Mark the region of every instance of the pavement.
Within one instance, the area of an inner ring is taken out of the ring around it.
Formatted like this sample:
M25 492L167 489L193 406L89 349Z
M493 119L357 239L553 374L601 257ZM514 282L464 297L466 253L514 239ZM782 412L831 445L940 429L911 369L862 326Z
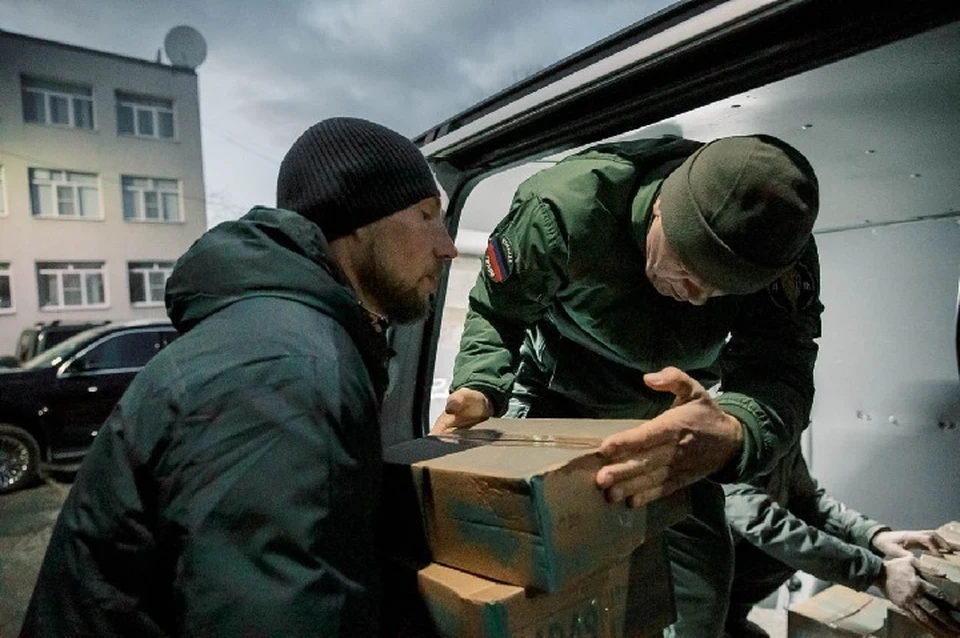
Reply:
M32 488L0 496L0 638L17 637L57 515L70 489L69 477L59 477L60 481L49 478Z

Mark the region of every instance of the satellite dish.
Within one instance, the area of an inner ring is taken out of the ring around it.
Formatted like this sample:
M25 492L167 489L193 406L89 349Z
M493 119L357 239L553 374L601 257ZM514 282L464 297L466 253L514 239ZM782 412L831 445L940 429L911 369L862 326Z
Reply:
M184 24L173 28L167 34L164 41L164 48L170 62L175 66L196 69L205 59L207 51L207 45L201 34L195 29Z

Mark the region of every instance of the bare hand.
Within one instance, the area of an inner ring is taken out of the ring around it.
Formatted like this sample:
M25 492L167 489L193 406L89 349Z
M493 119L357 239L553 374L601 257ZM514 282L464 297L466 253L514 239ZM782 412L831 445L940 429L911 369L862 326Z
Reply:
M938 534L931 530L924 531L882 531L877 533L871 541L876 550L888 556L906 556L911 555L910 549L925 549L935 556L939 557L944 553L951 553L954 549Z
M609 501L619 502L625 499L630 507L639 507L711 475L727 466L743 449L743 427L736 418L723 412L701 384L677 368L669 367L657 373L645 375L644 382L655 390L672 392L675 396L672 408L643 425L609 436L601 445L599 453L612 462L600 469L596 477L597 484L604 490Z
M920 578L919 574L926 569L910 554L885 561L882 573L877 584L891 601L911 616L935 636L960 636L960 624L949 615L937 602L949 603L944 593L933 585ZM933 575L943 576L944 574L929 572Z
M468 388L460 388L449 395L446 405L444 414L440 415L431 430L431 434L440 434L458 429L471 427L491 417L493 412L493 406L487 397L481 392Z

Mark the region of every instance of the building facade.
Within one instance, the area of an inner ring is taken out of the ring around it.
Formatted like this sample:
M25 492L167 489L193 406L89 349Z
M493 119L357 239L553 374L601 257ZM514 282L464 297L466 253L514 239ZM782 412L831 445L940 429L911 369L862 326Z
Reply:
M0 31L0 355L13 353L20 330L37 322L115 320L164 316L163 289L175 261L206 228L197 76L195 71Z

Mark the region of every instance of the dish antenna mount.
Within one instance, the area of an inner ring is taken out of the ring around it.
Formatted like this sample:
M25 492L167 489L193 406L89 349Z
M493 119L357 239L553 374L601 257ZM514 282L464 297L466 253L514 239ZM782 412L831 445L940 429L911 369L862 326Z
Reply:
M189 26L182 25L175 27L168 32L164 41L164 48L167 56L173 66L195 69L205 60L207 52L206 42L202 35L195 29Z

